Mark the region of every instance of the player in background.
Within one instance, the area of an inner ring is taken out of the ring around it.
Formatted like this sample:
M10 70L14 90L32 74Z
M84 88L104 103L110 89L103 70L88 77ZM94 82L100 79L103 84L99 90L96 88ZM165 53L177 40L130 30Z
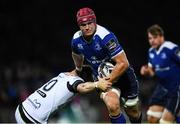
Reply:
M174 123L176 115L180 108L180 47L176 44L170 41L166 41L164 36L164 32L162 28L159 25L155 24L148 28L147 32L149 43L151 47L150 47L148 55L149 59L149 63L147 65L143 65L141 68L140 72L142 75L151 76L151 77L156 76L158 79L158 84L151 98L149 108L147 112L147 116L148 122L153 123L157 123L159 122L163 124L170 123Z
M53 78L45 84L40 88L38 89L33 93L24 101L18 105L17 110L16 108L15 116L17 123L47 123L48 121L49 116L59 107L61 107L65 104L71 100L76 93L87 93L92 91L97 88L102 89L100 90L104 91L111 87L111 83L107 81L103 80L99 78L99 81L95 82L86 82L81 78L77 76L66 75L68 74L66 73L60 73L58 76Z
M141 123L141 112L139 109L139 100L138 96L139 90L139 83L137 79L133 69L130 65L127 59L125 52L119 43L114 33L113 33L102 26L98 25L96 21L96 16L94 12L91 8L86 7L80 9L77 13L76 18L77 16L77 22L80 30L75 33L72 39L72 56L76 69L70 72L75 75L80 73L82 69L82 65L84 64L84 59L91 67L93 71L94 80L96 80L98 75L98 66L103 62L108 61L112 61L116 64L110 75L104 79L111 82L113 87L118 87L121 91L121 95L124 99L124 107L129 119L133 123ZM120 104L120 95L119 90L112 89L108 91L104 94L102 98L109 112L109 116L112 123L125 123L126 121L121 109Z

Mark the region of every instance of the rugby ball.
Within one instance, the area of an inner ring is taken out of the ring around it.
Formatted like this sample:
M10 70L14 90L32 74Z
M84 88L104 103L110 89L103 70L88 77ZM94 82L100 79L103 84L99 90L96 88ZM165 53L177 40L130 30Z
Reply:
M105 77L109 76L112 71L114 67L114 65L112 63L108 62L103 62L99 65L98 70L98 76L102 78Z

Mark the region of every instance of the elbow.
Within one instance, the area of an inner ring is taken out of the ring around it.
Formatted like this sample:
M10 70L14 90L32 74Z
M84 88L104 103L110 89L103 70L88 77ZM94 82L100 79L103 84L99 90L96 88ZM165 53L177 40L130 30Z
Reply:
M129 65L129 63L127 62L122 62L121 64L124 71L128 69Z
M119 73L123 73L128 69L129 65L127 62L119 62L121 63L117 63L116 66L117 71L119 71Z
M128 69L129 65L128 61L127 63L126 61L125 68Z
M120 61L118 62L117 62L115 66L117 67L117 70L121 70L123 72L127 70L129 66L129 62L127 61Z

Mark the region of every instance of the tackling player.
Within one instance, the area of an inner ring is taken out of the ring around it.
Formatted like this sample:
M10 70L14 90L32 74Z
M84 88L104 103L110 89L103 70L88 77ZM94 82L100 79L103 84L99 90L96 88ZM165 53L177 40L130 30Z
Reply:
M53 78L45 84L40 88L38 89L33 93L24 101L20 104L18 106L15 113L15 116L17 123L47 123L48 119L52 112L53 112L57 109L65 104L72 99L75 94L78 93L86 93L98 88L104 91L111 87L111 83L107 81L105 81L99 78L99 81L95 82L85 82L85 84L83 79L77 76L73 76L69 75L66 73L60 73L58 76Z
M82 67L84 60L92 67L94 79L96 80L98 75L98 66L103 62L108 61L112 61L116 64L110 75L107 77L105 79L111 82L113 86L118 87L121 91L121 95L124 99L124 107L127 114L131 122L136 123L141 122L141 113L138 107L139 101L138 95L139 89L139 83L136 77L133 69L130 65L126 57L126 55L123 49L119 43L117 37L112 32L101 26L96 23L96 16L93 10L87 7L80 9L77 13L76 18L77 16L77 22L80 30L75 33L72 39L72 56L76 69L71 73L78 74L82 71ZM111 123L125 123L126 121L122 112L120 105L120 95L119 91L114 89L109 91L105 93L104 97L102 97L105 104L109 112Z
M148 122L153 123L157 123L159 122L163 124L170 123L174 123L176 115L180 108L180 55L180 50L179 46L174 43L170 41L165 41L163 29L158 25L152 25L152 26L148 28L147 32L149 41L151 47L149 50L149 62L147 65L143 65L141 68L140 73L143 75L154 76L158 77L159 81L157 86L151 98L149 108L147 112L147 116Z

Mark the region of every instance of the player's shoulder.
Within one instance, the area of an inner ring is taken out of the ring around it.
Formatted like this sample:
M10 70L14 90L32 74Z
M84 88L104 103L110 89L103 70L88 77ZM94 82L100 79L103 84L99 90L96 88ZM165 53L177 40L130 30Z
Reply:
M97 35L102 39L104 39L106 36L111 34L112 32L109 31L109 30L102 26L97 24L97 29L95 35Z
M82 36L82 32L80 30L76 32L75 32L73 36L73 39L76 39Z
M154 48L150 47L148 51L151 52L152 52Z
M170 41L165 41L161 46L158 51L159 52L161 52L163 49L168 50L172 50L177 47L178 47L178 45ZM151 47L149 50L149 52L153 52L154 50L155 49Z
M70 75L69 72L61 72L58 76L62 78L66 78L70 80L82 80L83 82L83 79L81 77L77 76Z
M61 74L60 72L58 76L61 77L67 77L67 73L66 75L67 72L61 72Z
M177 48L177 44L174 43L170 41L165 41L162 45L163 48L166 48L171 50L175 48L176 46Z

